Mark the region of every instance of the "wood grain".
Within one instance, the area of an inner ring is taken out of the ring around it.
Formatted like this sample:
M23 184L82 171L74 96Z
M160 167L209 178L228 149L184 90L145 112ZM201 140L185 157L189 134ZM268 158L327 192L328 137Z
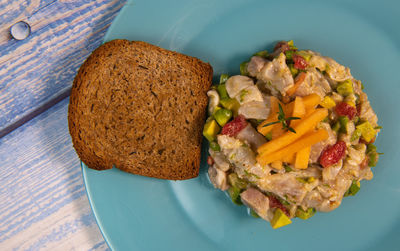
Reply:
M0 31L0 111L2 115L0 119L0 135L4 135L13 129L20 125L18 121L23 120L25 116L34 117L37 109L48 104L52 105L54 99L59 96L67 96L76 71L90 52L100 45L106 30L125 1L121 0L99 0L95 1L85 0L54 1L50 0L42 1L17 1L13 4L7 4L2 0L0 7L5 6L0 12L2 22L4 22ZM4 27L9 27L18 20L23 20L30 24L32 31L31 36L22 41L10 40L9 35L5 32ZM4 129L6 133L1 133Z
M91 51L102 43L102 39L109 25L125 2L125 0L0 0L0 78L0 171L0 250L105 250L109 249L101 235L89 205L82 179L80 162L72 146L67 126L67 111L69 91L76 71ZM32 33L28 38L21 42L10 38L9 29L13 24L22 20L30 24Z
M14 1L10 4L11 1L7 0L0 0L0 23L2 24L0 28L0 45L6 43L10 40L9 29L11 25L21 20L25 20L39 10L56 1L57 0L22 0Z
M67 114L68 98L3 138L0 143L0 200L0 250L9 250L17 248L21 250L88 250L92 248L99 250L104 250L108 248L100 233L89 205L83 183L79 160L72 146L67 126Z

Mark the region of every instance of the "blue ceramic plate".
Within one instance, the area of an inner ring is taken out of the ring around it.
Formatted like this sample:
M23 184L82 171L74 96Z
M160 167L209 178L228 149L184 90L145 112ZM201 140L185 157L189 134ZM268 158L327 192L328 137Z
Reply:
M372 181L362 182L362 188L356 196L345 198L338 209L330 213L318 213L306 222L296 218L292 224L274 231L265 221L249 217L244 207L235 206L224 193L213 188L207 180L205 158L203 154L200 176L191 180L174 182L131 175L115 169L99 172L83 167L84 178L90 202L102 233L110 247L115 250L343 250L400 250L400 242L400 156L398 146L400 139L399 127L400 121L399 111L400 83L399 77L400 41L399 16L400 2L394 1L300 1L285 0L280 2L264 1L214 1L210 0L186 1L139 0L130 2L125 6L108 31L105 41L120 38L145 41L190 55L212 63L215 76L223 73L238 74L239 64L256 51L272 48L273 44L279 40L293 40L300 49L312 49L330 57L349 67L356 78L362 80L383 129L376 143L380 152L385 152L374 171L375 176Z

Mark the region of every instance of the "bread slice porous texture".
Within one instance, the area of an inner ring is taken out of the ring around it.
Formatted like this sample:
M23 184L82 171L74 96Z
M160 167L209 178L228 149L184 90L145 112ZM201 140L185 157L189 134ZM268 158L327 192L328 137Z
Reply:
M115 167L130 173L163 179L180 180L198 177L200 165L200 157L203 126L206 114L207 98L206 93L212 82L212 67L198 59L152 45L145 42L122 40L113 40L102 45L94 51L81 66L73 83L68 111L68 122L74 148L82 161L92 169L103 170Z

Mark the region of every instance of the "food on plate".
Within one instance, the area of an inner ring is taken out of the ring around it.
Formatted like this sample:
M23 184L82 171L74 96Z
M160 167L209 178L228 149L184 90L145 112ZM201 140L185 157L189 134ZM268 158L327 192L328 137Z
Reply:
M341 65L332 59L310 50L299 50L293 45L293 41L277 43L272 53L265 51L254 54L249 60L240 65L240 75L230 76L222 74L219 83L213 86L207 93L209 97L208 118L202 133L209 142L208 173L210 180L215 187L227 192L235 204L244 204L249 208L252 215L269 221L273 229L290 224L293 217L305 220L313 216L317 211L328 212L335 209L341 204L343 197L356 194L360 189L360 180L372 180L373 174L370 168L376 165L379 155L373 143L381 127L363 89L362 83L350 74L350 69Z
M104 44L94 51L81 67L74 81L71 93L68 115L69 128L73 144L81 160L91 168L99 170L109 169L114 166L124 171L135 174L164 179L180 180L196 177L199 173L202 126L205 119L207 103L207 90L211 87L212 75L212 67L198 59L175 52L166 50L144 42L121 40L114 40Z

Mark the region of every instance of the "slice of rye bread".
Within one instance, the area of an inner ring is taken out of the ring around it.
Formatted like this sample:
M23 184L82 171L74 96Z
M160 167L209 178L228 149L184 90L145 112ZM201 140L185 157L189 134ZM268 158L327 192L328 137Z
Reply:
M124 171L140 175L164 179L181 180L195 177L199 174L202 131L207 103L207 92L212 82L212 67L196 58L160 48L144 42L123 40L113 40L97 48L83 64L73 82L68 113L69 128L74 148L82 161L91 168L99 170L109 169L114 166Z

